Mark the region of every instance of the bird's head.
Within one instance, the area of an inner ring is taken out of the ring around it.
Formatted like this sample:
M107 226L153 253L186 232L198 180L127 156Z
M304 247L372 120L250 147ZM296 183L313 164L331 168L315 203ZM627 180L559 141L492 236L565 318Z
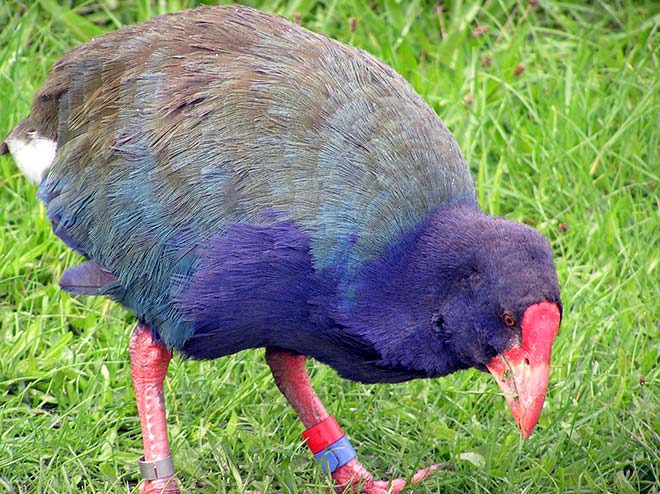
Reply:
M378 339L388 342L379 346L385 363L394 367L405 366L423 371L428 376L436 376L471 367L490 372L502 390L524 438L529 437L539 418L547 390L551 349L561 321L560 293L550 245L545 238L530 226L487 215L477 209L465 207L450 207L433 215L415 238L408 255L400 258L392 278L378 281L389 303L380 305L385 317L397 323Z
M457 358L460 364L490 371L503 392L524 439L530 436L539 418L547 392L551 351L561 320L560 293L551 249L546 239L531 227L518 223L477 213L466 212L472 218L464 229L451 228L441 219L426 232L431 237L422 242L426 248L433 246L454 247L450 265L454 266L449 284L442 284L444 289L439 293L437 308L431 317L430 325L436 335ZM446 264L445 256L441 254L442 264Z

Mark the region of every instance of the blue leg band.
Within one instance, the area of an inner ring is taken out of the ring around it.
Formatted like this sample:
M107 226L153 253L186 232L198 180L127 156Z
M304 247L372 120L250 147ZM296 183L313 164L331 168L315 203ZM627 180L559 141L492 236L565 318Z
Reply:
M342 438L314 455L317 462L320 463L323 473L330 474L353 459L357 457L357 454L346 436L343 436Z

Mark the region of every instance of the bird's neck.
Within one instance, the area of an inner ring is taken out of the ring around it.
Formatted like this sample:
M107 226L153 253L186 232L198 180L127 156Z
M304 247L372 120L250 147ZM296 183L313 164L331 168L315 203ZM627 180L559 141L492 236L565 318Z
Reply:
M374 348L379 357L378 366L398 371L402 380L423 376L434 377L448 374L465 367L434 332L433 318L438 308L438 303L449 295L454 285L458 262L469 249L469 237L455 232L465 232L476 219L489 218L483 212L471 205L450 205L434 212L407 235L394 245L378 260L365 265L355 289L355 304L350 308L351 331Z

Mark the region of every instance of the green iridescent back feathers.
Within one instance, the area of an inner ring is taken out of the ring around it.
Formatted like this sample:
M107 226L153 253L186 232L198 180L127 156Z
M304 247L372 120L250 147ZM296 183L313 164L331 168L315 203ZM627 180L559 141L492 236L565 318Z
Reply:
M72 51L54 66L52 74L37 95L29 119L40 134L58 139L58 154L39 194L48 204L49 215L86 255L112 271L119 279L109 290L133 308L150 299L151 318L165 326L176 317L165 290L176 276L189 274L195 262L193 251L232 222L259 223L267 221L267 210L295 222L310 238L315 268L320 269L346 259L350 265L378 255L436 208L452 200L476 204L473 182L455 141L442 122L397 73L368 54L298 27L280 17L237 6L203 8L162 17L108 34Z

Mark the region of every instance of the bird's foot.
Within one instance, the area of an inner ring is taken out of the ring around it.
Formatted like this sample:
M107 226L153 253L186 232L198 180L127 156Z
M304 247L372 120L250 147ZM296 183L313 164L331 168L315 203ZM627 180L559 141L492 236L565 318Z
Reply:
M334 491L338 494L381 494L400 493L407 484L406 480L399 478L390 481L374 480L372 475L357 459L353 459L333 472L332 476L336 486ZM437 464L418 471L410 480L411 483L420 482L429 476L442 465Z
M176 479L174 475L173 476L144 481L144 483L140 486L139 491L140 494L180 494L180 493Z

